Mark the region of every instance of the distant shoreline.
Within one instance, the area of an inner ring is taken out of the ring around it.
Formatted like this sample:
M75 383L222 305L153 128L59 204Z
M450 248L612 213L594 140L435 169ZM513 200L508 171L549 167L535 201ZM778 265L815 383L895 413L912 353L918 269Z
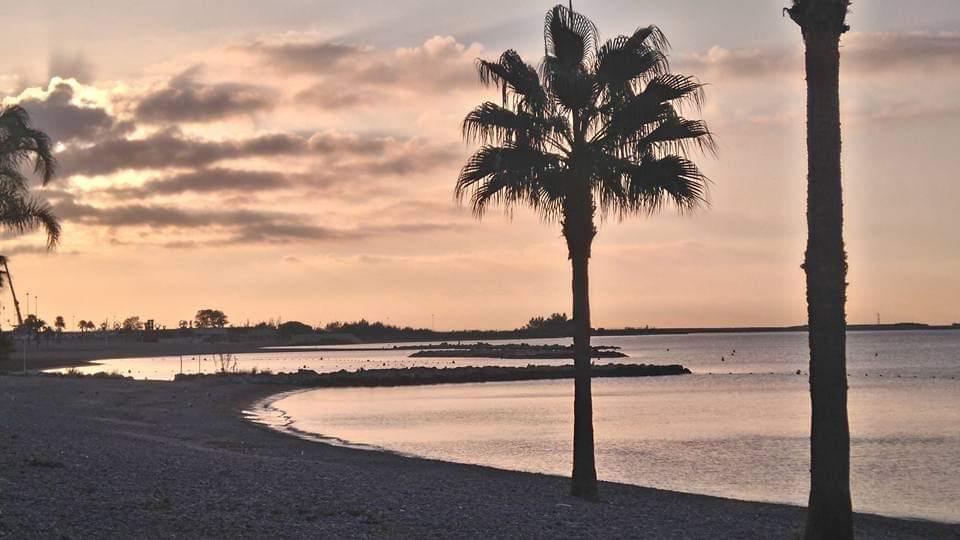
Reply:
M28 349L27 366L30 371L86 366L101 360L120 358L145 358L165 356L190 356L220 354L278 353L311 351L316 352L335 352L344 350L342 345L294 345L272 341L229 342L205 343L186 340L163 339L155 343L145 343L112 337L106 341L98 337L91 336L82 341L72 340L64 344L45 344L40 350ZM460 331L454 332L438 332L430 336L372 339L353 344L371 347L349 347L353 351L378 351L386 348L374 346L392 343L499 340L568 339L563 335L517 335L516 331ZM592 337L646 336L703 334L806 332L807 326L769 327L751 327L680 328L642 329L595 329ZM879 325L848 325L848 332L877 331L960 331L960 325L928 325L917 323L898 323ZM16 350L0 363L0 373L20 372L23 364L22 351Z
M599 329L595 336L616 335L639 335L713 333L753 333L776 332L805 332L809 329L807 325L797 325L795 326L769 327L765 326L739 327L674 328L652 329L639 329L635 332L619 334L617 330L609 330ZM960 330L960 324L944 325L930 325L922 323L893 323L889 324L852 324L847 326L847 332L870 331L906 331L929 330Z

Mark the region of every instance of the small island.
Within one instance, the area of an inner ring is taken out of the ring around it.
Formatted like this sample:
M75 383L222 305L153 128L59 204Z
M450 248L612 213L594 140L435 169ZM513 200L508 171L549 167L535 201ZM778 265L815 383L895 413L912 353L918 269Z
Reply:
M490 358L513 359L572 359L574 355L573 347L569 345L533 345L524 343L516 344L497 344L477 343L464 345L443 343L438 345L424 346L417 346L417 351L409 356L416 358ZM591 358L624 358L628 356L619 351L619 347L611 346L593 346Z

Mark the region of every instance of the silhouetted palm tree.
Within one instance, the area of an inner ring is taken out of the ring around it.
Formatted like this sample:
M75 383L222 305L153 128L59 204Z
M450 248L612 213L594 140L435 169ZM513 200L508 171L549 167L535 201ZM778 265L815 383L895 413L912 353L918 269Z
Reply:
M29 196L30 179L22 172L22 166L32 161L34 173L40 176L44 185L50 181L56 169L56 162L49 137L43 132L32 127L26 110L18 106L12 106L0 110L0 227L20 233L32 231L41 227L46 231L48 247L54 247L59 240L61 227L49 204Z
M805 67L807 79L808 196L807 205L808 243L803 267L806 271L810 358L810 386L812 409L811 436L811 484L805 537L840 539L853 537L851 498L849 485L850 441L847 408L847 385L845 347L846 254L844 250L841 169L841 135L839 101L839 40L848 29L845 21L850 0L795 0L787 12L800 27L805 44Z
M685 155L690 148L713 150L714 142L704 122L684 119L680 114L684 106L700 106L703 85L691 77L669 74L665 51L669 44L658 28L650 26L600 44L596 27L588 18L560 4L547 12L545 24L545 54L539 72L509 49L496 61L478 61L480 80L501 90L501 103L486 102L468 114L463 123L463 137L484 143L461 170L455 191L460 200L469 199L478 218L493 204L510 209L517 205L531 206L548 222L560 222L572 265L573 329L575 356L575 413L572 494L593 499L597 494L590 377L591 335L588 283L588 262L595 233L595 217L654 213L670 203L686 212L705 202L706 178Z

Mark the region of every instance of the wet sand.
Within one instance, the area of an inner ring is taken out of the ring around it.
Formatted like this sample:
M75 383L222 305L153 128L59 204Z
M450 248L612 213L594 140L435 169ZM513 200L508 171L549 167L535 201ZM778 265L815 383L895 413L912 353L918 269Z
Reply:
M226 353L249 353L262 352L261 347L275 347L283 344L276 342L211 343L198 342L190 339L168 339L153 343L144 343L133 340L113 338L107 339L91 337L83 341L73 339L58 343L54 341L42 343L39 349L31 343L27 350L26 359L27 371L33 371L87 365L96 360L122 358L144 358L164 356L191 355ZM7 358L0 360L0 373L22 373L24 361L22 348L9 354Z
M568 497L566 478L447 463L333 446L297 439L245 421L240 412L257 400L290 387L210 379L172 383L82 378L0 376L0 537L340 537L679 537L794 538L801 532L804 509L782 505L745 502L608 483L602 485L602 502L590 503ZM855 523L860 538L958 538L960 526L859 515Z

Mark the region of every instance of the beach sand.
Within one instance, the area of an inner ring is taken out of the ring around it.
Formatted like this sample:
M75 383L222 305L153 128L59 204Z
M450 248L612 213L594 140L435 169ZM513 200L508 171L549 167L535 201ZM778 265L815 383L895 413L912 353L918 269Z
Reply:
M0 537L344 537L615 537L794 538L800 533L805 511L791 506L744 502L608 483L601 485L602 501L593 504L567 496L567 478L461 465L327 445L285 435L243 420L241 411L257 400L288 387L210 379L174 383L82 378L0 376ZM958 538L960 526L860 515L855 520L860 538Z
M31 343L27 349L26 360L27 371L35 371L84 365L97 360L121 358L146 358L168 356L226 353L234 354L263 352L262 347L276 347L284 344L276 342L207 343L186 339L167 339L152 343L145 343L130 339L112 337L106 340L94 336L82 341L75 339L45 342L38 349ZM22 371L24 363L23 348L19 349L0 359L0 373L18 373ZM279 351L288 349L278 348L272 350ZM17 346L22 348L22 343L18 341Z

